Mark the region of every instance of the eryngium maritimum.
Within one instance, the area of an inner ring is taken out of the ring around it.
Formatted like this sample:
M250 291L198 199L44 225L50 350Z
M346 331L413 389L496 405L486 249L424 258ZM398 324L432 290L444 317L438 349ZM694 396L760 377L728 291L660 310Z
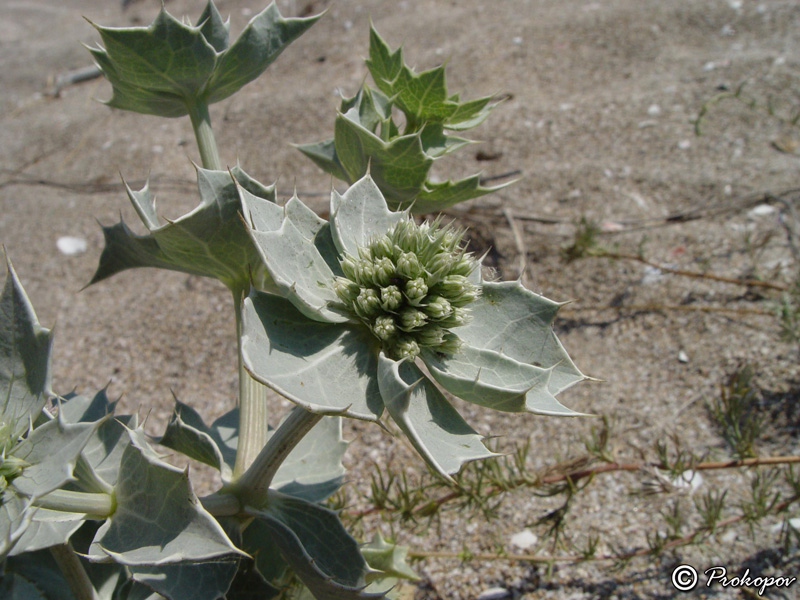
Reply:
M328 221L320 218L294 196L283 207L239 188L244 216L252 239L280 295L251 290L242 309L242 357L245 367L258 380L309 411L376 421L392 418L431 467L447 478L466 462L494 456L482 443L483 436L470 427L438 387L457 397L494 410L568 416L578 414L559 403L555 395L584 379L553 332L552 323L561 305L524 288L520 282L484 281L477 261L464 248L462 231L437 221L417 225L406 211L392 212L376 183L367 175L341 194L333 190Z
M466 324L468 317L467 305L478 297L480 289L467 278L478 266L477 261L465 251L462 242L464 233L449 225L441 226L439 220L418 225L411 218L399 222L390 232L371 240L367 246L358 248L357 256L347 255L339 262L344 276L335 278L334 289L348 311L365 324L380 341L386 355L396 360L416 357L423 347L443 354L452 354L458 351L461 340L449 329Z

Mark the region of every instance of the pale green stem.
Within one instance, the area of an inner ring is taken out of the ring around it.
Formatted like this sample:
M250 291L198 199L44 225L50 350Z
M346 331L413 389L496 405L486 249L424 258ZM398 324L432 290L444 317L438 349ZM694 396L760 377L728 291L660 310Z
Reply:
M212 170L222 170L222 164L220 160L214 135L211 124L208 105L205 101L187 102L187 107L194 131L203 167Z
M199 499L204 509L214 516L218 517L235 516L241 513L242 508L240 500L235 496L231 494L218 492Z
M84 514L94 517L107 517L115 513L116 505L113 495L102 493L77 492L68 490L56 490L44 496L36 499L32 502L34 506L51 510Z
M80 560L69 543L50 547L51 554L58 565L72 593L76 600L99 600L99 597L94 588Z
M312 413L299 406L295 406L290 412L288 416L273 433L266 445L246 472L236 481L234 490L244 504L255 506L263 505L270 485L278 469L292 450L315 425L321 420L322 415Z
M241 291L233 290L236 321L236 327L238 358L239 390L239 435L237 451L233 473L234 480L245 472L265 446L268 436L268 421L267 388L252 378L244 367L242 352L242 309L243 295Z
M74 474L81 486L88 491L109 494L113 494L113 487L100 478L91 467L82 454L78 458L74 472Z

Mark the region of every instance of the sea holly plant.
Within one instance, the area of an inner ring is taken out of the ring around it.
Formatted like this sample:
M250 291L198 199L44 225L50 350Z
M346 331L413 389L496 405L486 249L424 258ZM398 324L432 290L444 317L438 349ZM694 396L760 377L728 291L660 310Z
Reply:
M560 305L528 291L518 282L494 282L483 279L479 261L464 249L463 232L438 220L417 224L407 212L392 212L375 182L368 174L342 194L332 191L329 222L319 218L294 196L283 209L241 189L244 216L266 267L281 292L280 296L252 290L244 305L242 350L245 366L254 377L312 413L337 414L378 422L386 411L430 466L445 477L458 471L465 462L492 456L477 433L465 422L437 386L460 398L495 410L565 416L577 415L557 401L554 395L585 378L570 359L550 326ZM429 378L418 363L426 366Z
M446 87L444 65L418 73L404 63L401 48L392 52L373 26L370 32L369 58L365 62L378 89L364 84L355 96L343 99L335 121L334 137L317 143L298 145L298 149L329 174L350 184L355 183L369 171L392 209L407 208L418 214L441 211L451 205L501 189L505 186L483 187L479 174L455 181L435 181L429 177L429 171L436 160L448 155L473 141L448 133L467 130L481 124L497 103L489 96L461 102L458 94L450 95ZM405 122L401 130L395 120L393 108L402 113Z
M416 578L406 561L407 550L376 534L368 545L356 540L326 503L344 482L342 417L375 421L389 429L387 414L432 468L450 483L464 463L494 456L447 399L447 393L497 411L576 416L554 396L585 378L570 359L551 328L560 305L526 290L519 282L488 281L464 241L464 230L439 218L419 224L401 204L430 210L486 192L475 180L435 185L425 179L430 162L467 142L444 133L477 125L493 106L489 98L463 103L445 92L443 69L417 74L404 65L399 51L390 52L373 30L369 66L379 90L364 88L348 105L344 121L359 124L350 141L334 143L348 191L331 193L330 219L321 219L295 196L280 206L274 186L260 184L237 165L223 170L207 111L210 104L231 95L258 75L319 17L286 20L273 4L253 18L236 41L228 43L228 26L211 0L194 27L162 10L150 26L117 29L96 26L104 45L89 50L112 85L111 107L164 117L191 117L203 165L196 167L199 201L195 209L175 220L160 218L150 186L124 190L148 232L138 236L123 222L103 228L105 244L91 285L135 267L161 268L220 280L232 293L238 347L239 395L228 412L211 423L187 400L176 398L174 413L158 437L145 432L135 415L119 414L104 390L92 395L54 392L50 376L51 332L42 327L10 263L0 304L0 495L0 597L52 600L240 600L255 598L354 600L395 597L397 580ZM215 492L198 498L187 469L176 468L165 458L176 453L217 470L221 484ZM266 389L271 388L294 404L273 428L268 421ZM392 120L392 106L406 113L406 130L401 136ZM420 163L407 163L395 152L403 147ZM371 143L378 153L360 153Z

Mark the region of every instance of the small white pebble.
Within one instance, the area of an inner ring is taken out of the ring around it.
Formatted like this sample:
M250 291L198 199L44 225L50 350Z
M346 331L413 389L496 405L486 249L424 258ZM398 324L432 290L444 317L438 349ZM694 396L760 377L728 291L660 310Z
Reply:
M768 204L760 204L752 209L747 213L749 217L753 217L766 216L771 214L775 212L776 208Z
M715 69L716 67L716 63L712 61L707 61L703 66L703 70L706 71L711 71Z
M692 470L686 470L672 479L671 480L672 485L677 489L682 489L692 493L699 489L704 482L703 478L699 473Z
M659 269L650 265L646 265L643 270L644 270L644 274L641 280L643 284L650 284L655 282L659 280L662 276L663 272Z
M518 45L522 44L523 38L520 36L514 36L512 39L512 43L516 45Z
M57 247L61 253L70 256L76 255L84 253L88 249L88 245L85 239L79 237L67 236L59 237L56 243Z
M653 104L648 107L647 112L648 116L657 116L661 114L661 109L659 105L657 104Z
M507 589L499 587L495 587L493 588L489 588L483 591L477 596L476 600L500 600L509 597L511 593Z
M682 363L687 363L689 362L689 358L686 352L682 350L678 352L678 361Z
M572 109L573 105L570 103L565 103L567 102L563 103L559 103L559 110L563 111L567 111L571 109Z
M524 529L524 530L511 536L511 544L523 550L527 550L533 547L537 543L538 539L536 535L528 529Z
M691 147L691 141L686 139L678 142L677 147L682 150L685 150Z

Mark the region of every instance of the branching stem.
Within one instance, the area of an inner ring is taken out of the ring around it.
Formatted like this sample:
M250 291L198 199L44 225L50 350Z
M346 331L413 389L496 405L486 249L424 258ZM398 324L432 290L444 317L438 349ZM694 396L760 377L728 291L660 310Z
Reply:
M50 551L65 578L74 597L78 600L99 600L99 597L90 580L78 557L71 546L68 541L66 544L58 545L50 547Z
M116 503L112 495L104 493L89 493L58 489L42 497L35 499L34 506L52 510L90 515L92 517L104 518L112 515L116 508Z
M211 125L208 103L202 101L197 101L193 103L187 103L188 110L194 131L203 167L207 169L216 170L222 170L222 165L219 156L214 134Z
M267 388L252 378L244 367L242 352L242 319L243 291L233 291L235 311L238 359L239 393L239 439L233 474L234 480L243 474L250 466L266 444L268 436L268 421Z
M265 446L248 469L235 483L235 492L245 504L256 506L263 503L272 480L279 467L294 448L302 439L321 419L322 415L312 413L301 407L295 406L290 412L288 416L274 432Z

